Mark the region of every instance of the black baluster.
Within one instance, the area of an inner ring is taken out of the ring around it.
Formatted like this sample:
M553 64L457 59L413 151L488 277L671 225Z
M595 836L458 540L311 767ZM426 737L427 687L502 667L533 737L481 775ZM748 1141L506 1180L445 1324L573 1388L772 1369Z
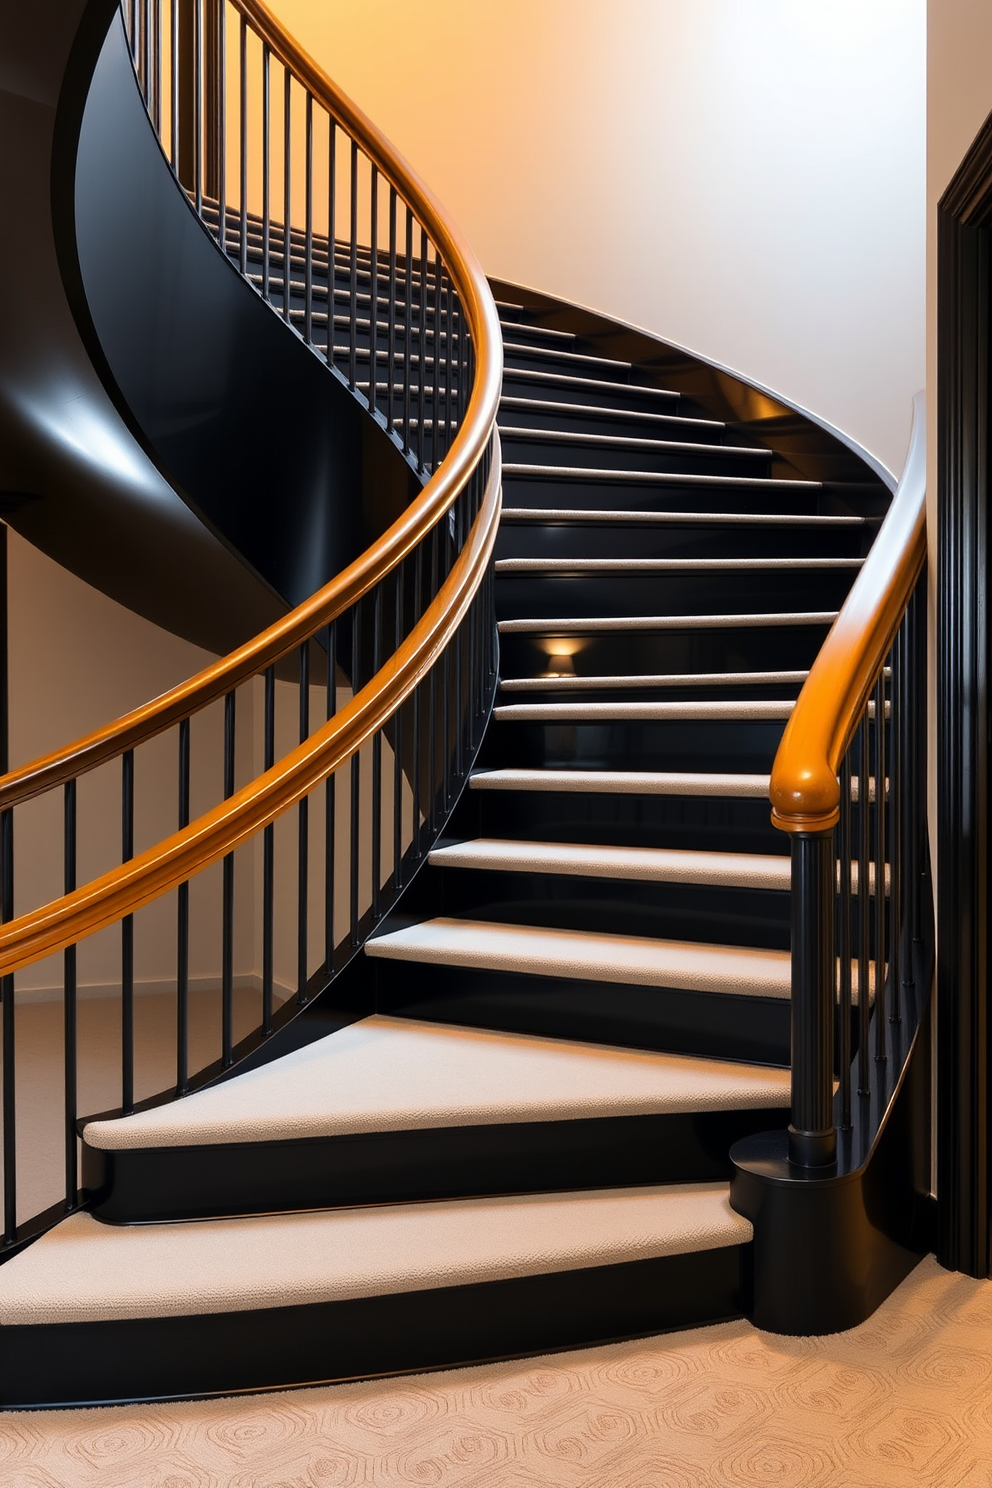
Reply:
M875 827L874 890L875 918L875 1059L885 1059L886 903L886 861L887 845L885 823L886 770L887 762L885 742L886 726L886 702L884 670L876 683L874 699L875 785L874 817Z
M241 274L247 276L248 268L247 243L248 154L248 110L247 101L248 79L247 52L247 18L242 14L240 21L239 48L240 83L240 266Z
M309 800L304 796L298 804L298 866L297 965L297 1000L301 1005L307 999L309 876ZM304 641L300 648L299 723L299 742L303 744L310 735L310 689L309 641Z
M218 118L216 139L211 138L211 148L216 158L218 197L218 240L226 257L228 252L227 233L226 176L226 159L227 147L226 138L227 106L226 73L226 0L217 0L216 11L216 33L217 55L214 77L217 93Z
M869 1032L870 1006L870 917L871 898L869 890L870 836L871 832L869 723L867 709L860 723L858 758L859 779L858 800L858 860L857 877L859 942L858 947L858 1006L859 1016L858 1093L863 1097L870 1095Z
M792 991L791 1003L792 1093L792 1120L789 1131L789 1160L801 1166L818 1166L832 1162L837 1146L832 1114L834 994L834 916L836 865L833 831L817 833L797 833L792 836Z
M373 923L381 919L381 848L382 812L382 730L377 730L372 739L372 770L371 871L372 875L371 894L371 910ZM377 674L382 664L382 594L383 586L381 582L375 588L373 600L373 674Z
M419 378L417 460L418 469L425 470L426 439L425 420L427 416L426 405L427 349L427 279L428 239L425 228L421 227L420 240L419 317Z
M234 1033L233 996L234 932L234 883L235 857L233 852L224 856L222 871L222 1064L225 1069L233 1064ZM225 695L224 722L224 799L230 799L235 790L236 708L236 694L233 690Z
M195 201L197 215L203 218L203 12L203 0L194 0L194 167Z
M386 406L387 427L390 433L394 432L394 380L396 360L397 288L397 191L391 184L389 190L389 283Z
M903 892L903 861L904 843L902 813L902 793L905 777L905 750L906 738L905 717L904 654L906 630L905 620L897 633L891 656L890 705L891 743L887 800L890 826L889 939L891 967L891 997L889 1015L891 1022L901 1022L902 988L904 977L904 953L902 908Z
M402 811L403 705L394 713L393 837L394 894L398 894L402 886ZM400 563L396 573L394 635L394 652L399 649L403 635L404 595L405 560Z
M406 266L406 300L403 369L403 433L404 451L409 455L413 453L413 442L411 424L412 413L411 386L413 327L413 300L412 277L413 249L413 215L408 205L404 204L406 219L405 248Z
M268 43L264 43L262 58L262 296L267 300L271 300L271 219L270 215L271 171L271 56Z
M292 265L292 238L291 229L292 207L291 184L291 147L292 75L287 67L284 71L284 155L283 176L284 198L283 265L283 317L288 325L291 321Z
M352 947L360 945L359 925L360 917L359 904L360 882L359 870L360 834L360 755L357 750L351 757L350 770L350 921L350 937ZM352 625L352 651L351 660L352 682L352 696L358 695L359 687L362 600L358 600L351 611Z
M180 51L179 0L171 0L170 36L170 163L177 176L181 177L180 162Z
M267 1037L272 1031L274 947L274 824L270 823L263 829L263 918L262 1035ZM264 771L273 769L275 758L275 669L271 666L265 670L264 697Z
M325 968L328 979L332 975L334 967L335 937L334 928L335 846L336 821L335 816L335 776L332 772L325 780L325 884L324 888L325 906ZM336 626L332 621L326 628L327 663L326 700L326 720L330 720L336 712Z
M129 1114L134 1108L134 926L133 915L126 915L121 922L122 1030L122 1070L121 1103L122 1114ZM122 756L122 863L130 861L134 851L134 750L126 750Z
M16 1150L15 977L9 973L0 978L0 1008L3 1026L3 1077L2 1092L3 1116L4 1245L9 1246L16 1242L17 1217ZM13 809L0 810L0 922L7 923L14 918L14 864ZM6 738L1 744L6 755Z
M840 979L838 1069L842 1106L841 1125L846 1130L852 1126L851 1095L852 944L852 895L851 891L852 869L852 777L850 751L842 762L840 774L840 817L838 837L839 861L839 888L838 951Z
M308 344L312 344L313 338L313 99L308 90L306 97L305 128L306 171L305 237L305 338Z
M64 1013L64 1163L65 1189L64 1206L67 1213L76 1207L78 1184L77 1136L76 1130L78 1074L77 997L77 949L75 943L63 951ZM64 784L64 894L71 894L76 888L77 835L77 783L73 778Z
M177 1094L183 1095L188 1089L189 1000L189 881L179 885L177 893L177 1077L176 1082ZM181 831L189 824L190 796L190 722L188 718L179 723L179 787L178 826Z
M337 128L334 120L329 116L328 207L328 313L327 336L327 359L329 363L333 362L336 298L336 273L337 267L335 229L336 207L336 138Z
M349 317L350 323L349 348L349 385L353 390L356 386L357 366L357 243L358 221L358 170L359 150L357 142L352 139L351 152L350 199L350 257L349 261L350 283Z
M374 414L378 407L378 386L377 379L378 357L378 308L379 304L378 281L378 168L372 163L371 170L370 226L370 296L369 339L369 354L370 376L369 405ZM391 367L387 374L387 382L391 372Z

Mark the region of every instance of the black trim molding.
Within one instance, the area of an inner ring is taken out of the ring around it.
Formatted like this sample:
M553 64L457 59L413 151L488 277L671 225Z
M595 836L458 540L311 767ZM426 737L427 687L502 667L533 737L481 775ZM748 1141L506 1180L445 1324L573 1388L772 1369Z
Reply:
M987 618L988 544L990 293L992 289L992 115L972 145L938 206L937 492L938 575L937 594L937 829L938 885L937 1037L938 1057L937 1124L938 1259L946 1266L981 1278L990 1275L989 1132L992 1110L989 1087L988 948L989 881L988 762L990 731Z

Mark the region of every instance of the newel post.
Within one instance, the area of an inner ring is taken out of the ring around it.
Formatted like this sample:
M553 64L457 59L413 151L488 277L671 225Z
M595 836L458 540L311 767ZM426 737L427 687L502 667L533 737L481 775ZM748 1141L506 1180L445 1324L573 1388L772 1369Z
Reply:
M836 858L833 829L826 831L792 833L792 954L791 987L792 1114L789 1132L789 1160L802 1167L820 1167L836 1160L836 1130L833 1120L833 1047L835 988L834 912L836 888Z

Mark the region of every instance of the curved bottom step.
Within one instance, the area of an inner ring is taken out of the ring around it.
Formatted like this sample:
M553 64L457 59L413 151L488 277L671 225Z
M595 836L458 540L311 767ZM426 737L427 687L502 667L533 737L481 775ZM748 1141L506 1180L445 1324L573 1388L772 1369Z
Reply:
M452 1203L132 1228L104 1227L84 1213L70 1217L0 1271L0 1400L6 1408L195 1396L272 1388L455 1365L626 1338L738 1315L746 1309L751 1225L731 1209L725 1184L463 1201Z

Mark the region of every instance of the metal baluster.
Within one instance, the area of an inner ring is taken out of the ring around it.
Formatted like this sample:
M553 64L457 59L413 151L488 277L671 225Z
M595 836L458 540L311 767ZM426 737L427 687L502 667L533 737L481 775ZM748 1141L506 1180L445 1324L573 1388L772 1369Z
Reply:
M64 1017L64 1166L65 1185L64 1206L67 1213L76 1207L78 1185L77 1134L76 1130L78 1075L77 996L77 948L74 943L63 951ZM77 783L73 778L64 784L64 894L71 894L76 888L77 835Z
M336 298L336 252L335 229L336 205L336 139L337 127L334 120L329 115L328 213L328 294L327 359L329 364L333 362Z
M360 755L357 751L351 756L350 769L351 796L350 801L350 934L352 947L360 945L359 924L359 895L360 889L359 866L360 834ZM352 697L359 691L359 680L362 600L358 600L352 610L352 652L351 657Z
M403 799L402 795L403 719L403 706L399 706L394 715L393 838L394 894L398 894L402 886L402 811ZM402 560L396 572L394 634L394 652L398 650L403 636L405 560Z
M413 701L413 728L412 743L413 755L412 804L413 812L412 821L413 825L412 844L414 861L419 861L421 854L421 782L422 760L422 701L423 683L414 690ZM414 623L424 611L423 592L423 540L416 548L414 561L413 614Z
M247 209L248 187L248 106L247 101L248 79L247 54L247 18L242 14L240 21L239 50L240 78L240 268L242 275L247 276Z
M391 434L394 430L394 381L396 358L397 237L397 193L395 187L389 186L389 286L386 403L387 428Z
M905 626L904 622L897 633L891 656L890 708L891 730L888 801L890 828L889 940L891 968L891 998L889 1016L892 1022L901 1022L901 1008L903 973L903 925L902 921L903 865L902 795L905 762L904 757L906 731L904 725L904 711L906 691L904 684L904 660Z
M851 803L852 785L851 757L848 751L843 760L840 773L839 882L838 952L840 979L838 1059L838 1076L840 1083L842 1107L841 1124L845 1130L852 1126L851 1093L852 944L852 807Z
M234 880L235 858L233 852L224 856L222 871L222 1066L228 1068L233 1062L233 973L234 951ZM235 789L236 705L236 694L233 690L225 695L224 722L224 799L230 799Z
M217 57L216 78L218 101L217 140L211 143L217 154L216 163L218 182L218 240L226 257L228 252L227 239L226 174L226 127L227 117L226 64L226 0L217 0Z
M298 814L297 999L299 1004L305 1003L307 999L308 972L309 844L309 800L305 796L299 801ZM310 672L309 641L304 641L300 648L299 725L299 743L304 743L310 735Z
M179 130L180 96L179 0L171 0L170 35L170 162L178 178L180 174L180 135Z
M420 241L419 323L419 379L417 457L418 470L425 470L426 377L427 373L426 336L427 305L426 300L428 241L426 230L421 226Z
M408 205L404 204L406 219L405 248L406 270L406 297L403 372L403 436L404 450L408 455L413 453L411 393L413 318L412 268L413 256L413 215Z
M151 0L144 0L141 9L141 28L140 49L141 59L139 73L146 106L150 115L152 110L152 31L149 12Z
M203 16L203 0L194 0L194 167L195 201L197 215L202 218L203 214Z
M792 834L792 954L791 1038L792 1060L792 1121L789 1131L789 1160L803 1166L818 1166L832 1161L836 1148L836 1134L832 1119L833 1033L835 1010L835 945L833 921L836 893L836 853L833 831Z
M270 50L267 43L263 45L262 92L262 296L267 300L271 300L271 232L270 209L271 175L271 105Z
M121 1103L122 1114L128 1114L133 1110L134 1098L134 926L133 915L126 915L121 922L122 1033L122 1070ZM122 756L122 863L132 860L134 849L134 750L126 750Z
M378 358L378 307L379 303L378 284L378 168L372 163L371 170L370 226L370 299L369 344L370 380L369 405L373 413L378 410L378 384L377 380ZM391 366L387 372L387 382L391 374Z
M292 245L291 219L292 215L291 178L291 150L292 74L286 67L284 73L284 157L283 174L284 196L283 269L283 317L288 325L291 321Z
M350 324L349 347L349 385L353 390L356 386L357 344L357 242L358 220L358 171L359 149L357 142L352 139L351 152L350 201L350 295L349 314ZM374 384L374 373L371 380Z
M910 645L907 677L910 707L909 769L907 777L907 797L908 874L907 881L910 952L906 959L910 980L915 982L914 947L919 942L921 922L920 906L922 833L925 819L923 795L926 777L926 651L924 598L926 591L925 580L921 575L909 604Z
M886 758L885 680L883 671L876 684L874 729L875 751L875 957L875 1059L885 1059L885 1026L886 906L885 880L887 844L885 822L885 806Z
M156 133L160 138L162 129L162 0L153 0L153 15L154 21L153 44L153 94L154 100L153 119Z
M371 895L371 910L373 923L381 919L381 874L382 788L382 730L377 730L372 739L372 777L371 870L372 874ZM382 663L382 582L375 587L373 602L373 675L377 674Z
M305 262L305 317L304 334L308 345L313 343L313 99L308 90L306 95L305 116L306 183Z
M263 906L262 1035L267 1037L272 1031L274 944L274 823L270 823L263 829ZM273 769L275 757L275 670L271 665L264 674L264 771Z
M328 978L333 973L335 945L334 926L335 846L335 774L328 774L325 782L325 968ZM326 697L326 717L329 721L336 713L336 625L331 621L326 630L327 666Z
M869 969L870 963L870 912L869 875L871 819L870 804L870 756L868 730L867 709L861 721L859 733L858 854L858 1004L859 1017L858 1095L866 1097L870 1094L869 1033L870 1003Z
M443 686L440 700L441 720L441 805L444 812L448 810L450 802L450 792L452 768L451 763L452 742L451 737L451 704L452 688L451 665L451 647L450 642L445 648L440 663L443 668Z
M3 1084L2 1089L3 1125L4 1245L9 1246L16 1242L16 1154L15 979L13 974L6 974L0 980L0 1009L3 1027ZM0 922L7 923L13 918L14 896L13 809L0 810Z
M189 881L179 885L177 893L177 1077L176 1082L177 1094L182 1095L188 1090L189 978ZM190 722L187 717L179 723L179 789L178 826L181 831L189 824L190 794Z

